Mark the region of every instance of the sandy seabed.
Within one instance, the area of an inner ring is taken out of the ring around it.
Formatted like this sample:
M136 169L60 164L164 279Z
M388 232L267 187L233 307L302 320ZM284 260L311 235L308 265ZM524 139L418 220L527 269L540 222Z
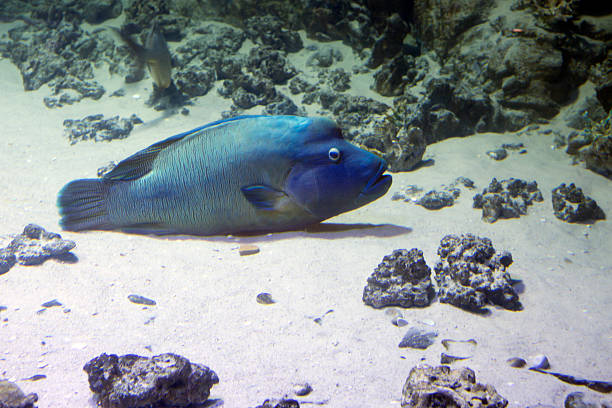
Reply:
M546 354L553 370L591 379L608 380L612 377L612 268L610 260L612 226L608 220L589 226L562 222L553 216L550 191L561 183L575 182L612 217L612 182L577 165L561 150L552 149L553 136L534 133L479 134L468 138L454 138L429 146L426 155L435 165L396 175L389 193L372 204L334 218L313 231L290 232L248 237L139 236L115 232L62 233L62 237L76 241L78 262L71 264L50 260L37 267L16 266L0 277L0 304L8 307L0 315L0 376L15 380L25 392L37 392L40 407L95 407L82 366L100 353L154 355L171 351L212 368L220 378L210 397L223 400L226 407L254 407L270 397L292 396L293 384L309 382L315 390L300 402L324 402L331 407L400 407L402 386L411 368L418 364L437 365L444 350L439 339L477 340L475 356L452 365L472 367L479 382L492 384L513 408L543 403L561 407L568 392L596 393L529 370L508 367L506 358ZM0 60L0 244L4 245L28 223L36 223L51 231L61 232L55 203L58 190L71 179L96 176L96 169L113 160L119 160L159 140L219 118L230 103L213 92L197 100L188 116L176 115L164 118L143 104L150 91L150 81L125 86L118 77L97 78L110 92L123 86L127 97L85 101L59 109L47 109L41 102L48 89L24 93L19 71L7 60ZM399 248L420 248L432 268L441 237L450 234L472 233L491 238L497 250L510 250L514 258L509 274L522 281L520 298L525 310L514 312L492 307L489 316L475 315L437 301L424 309L406 309L403 317L412 324L433 321L439 340L426 350L401 349L397 346L407 328L396 328L384 312L364 305L361 298L366 280L383 256ZM451 183L458 175L472 179L480 191L494 177L536 180L546 200L529 207L528 216L486 224L472 207L473 192L465 189L454 207L432 212L411 203L390 200L393 192L413 183L427 190ZM134 112L147 123L136 127L128 139L106 143L80 142L71 146L63 135L63 120L98 113L127 117ZM505 143L525 143L528 154L511 153L507 159L496 163L484 153ZM129 302L127 295L134 293L157 300L156 307L144 307ZM236 249L241 242L259 245L261 253L242 258ZM270 292L278 303L266 307L254 301L259 292ZM38 314L42 303L57 298L63 305ZM34 382L21 379L43 373L47 378ZM555 122L545 127L568 132ZM321 325L312 320L322 316Z

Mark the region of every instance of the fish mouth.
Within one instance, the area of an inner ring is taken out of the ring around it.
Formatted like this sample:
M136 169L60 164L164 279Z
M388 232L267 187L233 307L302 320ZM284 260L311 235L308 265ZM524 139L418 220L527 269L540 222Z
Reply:
M359 195L358 200L362 199L371 201L383 195L387 192L391 185L392 181L392 176L388 174L384 174L387 169L387 164L383 161L379 166L377 171L375 175L370 179L364 188Z

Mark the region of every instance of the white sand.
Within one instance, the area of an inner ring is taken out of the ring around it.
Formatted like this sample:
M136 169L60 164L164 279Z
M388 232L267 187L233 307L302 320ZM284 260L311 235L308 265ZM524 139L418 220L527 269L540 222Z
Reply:
M390 193L372 204L329 221L338 224L374 224L378 227L322 232L295 232L236 239L224 237L150 237L111 232L61 233L76 242L77 263L68 264L50 260L37 267L16 266L0 277L0 304L9 308L1 313L0 336L0 376L14 379L27 392L38 392L40 407L91 407L95 405L82 366L100 353L153 355L171 351L213 368L221 379L210 397L224 399L226 408L256 406L267 398L290 394L294 383L309 382L315 390L302 401L328 401L328 407L399 407L402 387L411 368L419 363L438 364L443 348L439 341L425 351L397 348L406 329L393 326L384 312L365 306L360 298L367 278L384 255L397 248L420 248L433 268L440 239L447 233L473 233L491 238L497 250L511 250L515 261L508 271L525 284L521 299L525 309L517 313L494 307L490 316L480 316L437 302L424 309L405 309L404 316L411 323L432 319L441 339L477 339L477 355L462 363L474 369L479 381L492 384L516 408L538 403L561 406L566 395L574 390L597 394L524 369L510 368L504 361L512 356L548 355L553 370L593 379L610 380L612 369L611 222L597 222L592 228L564 223L552 216L550 190L562 182L575 182L612 217L612 182L571 163L565 152L551 149L552 136L483 134L463 139L451 139L428 147L427 157L435 158L435 165L409 173L395 174ZM63 136L63 120L98 113L128 117L134 112L147 122L160 116L142 104L150 92L150 81L128 86L126 98L109 98L108 94L123 85L120 77L103 80L108 92L100 101L87 101L51 111L41 103L48 90L24 93L18 70L7 60L0 60L0 221L3 246L30 221L59 233L56 192L74 178L95 177L96 169L109 161L121 159L158 140L219 118L229 103L212 92L192 106L190 116L177 115L136 129L128 139L106 143L81 142L71 146ZM529 208L528 216L486 224L480 220L480 212L471 208L473 192L464 189L457 205L434 213L409 203L391 201L391 195L407 183L428 189L452 182L458 175L474 179L479 191L494 177L537 180L546 200ZM529 154L511 153L505 161L494 162L483 152L511 141L526 143ZM133 292L157 300L157 306L146 308L130 303L126 297ZM238 242L256 243L262 249L258 255L239 257ZM270 292L278 303L266 307L254 301L259 292ZM56 298L65 305L37 314L43 302ZM48 378L35 382L20 380L35 374L45 374ZM319 325L312 321L332 308Z

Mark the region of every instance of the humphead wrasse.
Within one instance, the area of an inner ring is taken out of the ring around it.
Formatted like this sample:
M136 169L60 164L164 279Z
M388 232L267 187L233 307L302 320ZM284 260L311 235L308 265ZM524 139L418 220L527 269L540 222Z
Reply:
M70 182L59 192L58 203L61 219L60 223L65 230L116 229L157 234L180 233L203 235L293 230L317 223L341 213L355 209L373 201L385 194L391 186L392 178L384 173L387 167L385 160L344 140L340 128L330 119L292 116L244 116L214 122L156 143L122 161L101 179L81 179Z

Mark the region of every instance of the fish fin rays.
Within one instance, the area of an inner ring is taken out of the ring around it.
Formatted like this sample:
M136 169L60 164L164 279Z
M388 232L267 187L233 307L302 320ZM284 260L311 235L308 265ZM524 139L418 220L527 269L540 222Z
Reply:
M60 224L64 230L77 231L88 229L110 229L113 227L110 222L106 208L109 185L101 180L95 179L81 179L70 182L63 187L58 196L57 204L61 215Z
M189 135L189 133L176 135L154 144L134 154L123 160L111 171L103 177L105 180L120 181L127 181L137 179L145 175L150 172L153 166L153 162L159 153L167 147Z
M242 193L252 206L253 205L256 209L271 215L276 214L287 214L292 213L297 210L303 211L307 210L298 205L292 198L288 196L285 192L266 185L250 185L241 188Z

